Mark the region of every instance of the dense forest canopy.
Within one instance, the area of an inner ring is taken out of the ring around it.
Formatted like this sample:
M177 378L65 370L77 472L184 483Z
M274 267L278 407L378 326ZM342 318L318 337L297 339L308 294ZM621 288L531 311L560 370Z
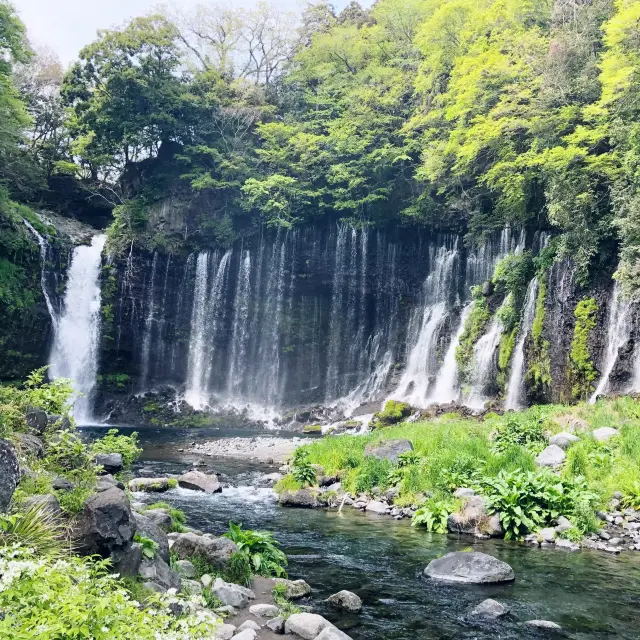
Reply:
M264 224L288 228L326 215L350 220L355 224L414 225L466 233L469 243L507 225L552 229L557 256L572 256L583 281L619 253L618 277L629 293L640 288L640 196L638 172L640 153L640 0L379 0L368 10L353 2L339 14L327 2L310 3L299 18L262 2L250 11L205 3L186 15L157 14L136 18L121 28L101 31L65 74L50 53L30 51L23 27L9 4L0 0L0 174L3 208L12 200L98 218L113 211L110 235L113 248L135 241L172 250L186 241L197 246L228 243ZM193 227L178 238L148 225L148 209L168 196L206 203Z

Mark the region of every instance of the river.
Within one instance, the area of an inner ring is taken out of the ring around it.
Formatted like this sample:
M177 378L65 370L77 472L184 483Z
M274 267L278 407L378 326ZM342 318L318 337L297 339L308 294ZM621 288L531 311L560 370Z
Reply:
M508 639L541 637L539 633L522 626L524 620L546 618L563 626L563 637L579 639L605 638L636 639L640 637L640 554L627 553L616 557L599 552L530 549L523 544L430 534L412 528L407 520L398 522L389 517L365 514L347 507L344 512L279 508L270 489L255 488L260 475L276 469L267 465L224 459L207 458L205 470L223 473L224 492L210 496L179 488L160 495L143 495L143 501L165 500L185 511L190 526L217 534L225 532L230 519L249 528L274 531L289 559L289 576L306 580L313 586L312 605L356 640L473 639ZM508 562L517 574L513 584L490 586L449 586L423 580L421 573L430 560L451 551L472 547ZM145 429L138 429L144 453L137 469L156 475L185 472L196 458L176 451L187 447L190 442L232 435L255 435L246 431ZM480 623L465 616L477 604L489 596L509 607L512 615L496 623ZM324 605L323 599L341 589L351 590L361 597L365 607L360 615L342 615Z

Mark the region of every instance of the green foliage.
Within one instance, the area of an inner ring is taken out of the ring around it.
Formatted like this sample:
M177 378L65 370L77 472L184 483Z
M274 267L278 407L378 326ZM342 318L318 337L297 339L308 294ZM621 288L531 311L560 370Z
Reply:
M149 559L153 559L155 556L159 545L153 540L149 538L139 535L137 532L134 536L134 542L140 543L142 550L142 554L144 558Z
M118 429L110 429L105 437L95 440L92 444L90 448L92 454L105 453L120 453L122 457L124 468L130 467L140 456L142 449L137 445L138 439L138 434L134 431L130 436L118 435Z
M476 288L473 293L474 300L472 308L466 320L464 328L457 348L455 357L459 368L459 374L462 381L468 381L470 374L473 369L474 359L474 347L476 343L482 335L491 317L491 313L487 299L483 297L479 288Z
M388 486L389 476L392 469L393 465L390 461L368 456L364 460L363 464L359 467L358 472L355 478L354 489L357 493L371 493L374 488L383 489Z
M424 527L427 531L439 533L447 533L447 521L449 516L454 509L451 502L440 501L431 499L415 512L410 525L417 527L417 526Z
M375 423L385 426L400 422L411 414L411 409L409 405L405 403L393 400L387 400L382 411L378 412L374 415Z
M281 494L286 491L290 491L294 492L298 490L303 488L302 486L295 478L292 474L287 474L274 485L274 490L277 494Z
M79 640L108 640L115 637L124 640L168 640L186 633L194 640L205 640L213 635L216 618L212 615L199 613L176 617L168 612L166 597L151 594L146 598L144 608L131 597L124 584L115 576L109 574L109 562L71 556L61 559L34 555L32 549L0 549L0 574L7 577L0 592L0 607L5 614L0 621L0 637L13 638L32 638L36 628L38 638L60 639L70 637Z
M516 299L521 299L532 276L533 264L531 253L527 250L520 253L509 253L498 261L494 270L493 281L497 292L507 294L511 294Z
M294 453L291 464L291 474L297 483L303 488L315 484L316 480L316 472L314 468L308 460L308 452L302 448L298 448Z
M172 506L168 502L159 501L148 506L145 510L146 511L157 509L162 509L167 511L171 518L171 526L168 532L175 532L180 533L185 531L186 519L186 515L183 511Z
M177 488L178 484L178 482L176 478L169 478L167 484L169 489L172 489Z
M41 504L32 506L25 510L12 514L0 514L0 548L8 549L18 547L36 549L39 554L47 555L54 557L61 555L64 549L64 543L66 531L64 525L59 517L48 509L46 505Z
M274 602L279 607L279 614L286 620L292 615L302 612L302 609L289 600L287 596L288 592L288 588L285 584L277 583L272 590L272 595Z
M499 427L495 435L493 443L493 448L498 452L502 453L514 446L522 446L530 452L535 455L542 451L546 445L546 440L541 420L535 418L523 419L523 416L515 417L509 416L504 424Z
M574 333L570 351L570 378L572 386L571 391L573 400L585 400L594 389L593 383L597 376L597 371L594 365L589 349L589 340L592 331L595 327L598 308L596 301L592 298L584 298L577 305L574 313L575 319Z
M251 568L255 574L267 577L286 577L286 570L287 560L285 554L280 550L279 545L271 533L263 531L244 530L241 525L230 522L228 532L223 535L230 539L238 546L239 552L249 560Z
M240 584L248 587L251 583L254 572L252 564L253 560L247 553L241 551L233 554L230 559L228 567L225 572L224 579L235 584ZM264 569L265 573L268 570ZM259 575L266 575L264 573Z

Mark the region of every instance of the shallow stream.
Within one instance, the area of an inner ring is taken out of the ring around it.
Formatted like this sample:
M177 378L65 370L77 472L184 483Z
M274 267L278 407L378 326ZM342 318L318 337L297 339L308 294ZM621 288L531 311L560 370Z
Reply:
M255 488L262 474L272 472L275 467L227 459L206 458L206 471L225 473L223 493L210 496L178 488L161 495L142 496L144 501L166 500L185 511L191 527L219 534L225 531L230 519L248 528L273 530L289 559L290 578L302 577L314 587L312 602L318 611L335 622L355 640L476 639L538 638L542 635L523 626L525 619L547 619L562 625L563 637L579 639L594 638L640 639L640 554L625 553L616 557L599 552L532 549L520 544L425 533L411 528L408 521L396 521L387 516L368 515L347 507L340 515L336 511L284 509L278 506L270 489ZM481 587L436 584L423 579L420 574L430 560L451 551L472 547L508 562L517 574L513 584ZM233 435L258 435L242 431L182 431L138 428L145 453L137 468L155 475L185 472L196 458L176 451L194 441ZM512 615L496 624L481 624L466 617L470 609L489 596L510 607ZM324 606L322 600L342 588L356 592L364 602L363 612L356 616L343 616Z

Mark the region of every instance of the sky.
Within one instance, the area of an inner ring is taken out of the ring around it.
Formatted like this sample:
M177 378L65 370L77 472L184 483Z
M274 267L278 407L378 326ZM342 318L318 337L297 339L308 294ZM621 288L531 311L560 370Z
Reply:
M131 18L146 14L159 4L158 0L13 0L13 4L26 27L31 44L36 47L47 47L56 52L65 67L76 58L81 48L95 39L97 30L121 25ZM307 3L303 0L277 0L277 4L286 10L299 11ZM187 9L197 4L206 4L206 0L174 0L170 3L175 7ZM257 0L230 0L231 4L249 8L257 3ZM338 10L349 4L347 0L334 0L333 4ZM363 2L364 6L371 2Z

